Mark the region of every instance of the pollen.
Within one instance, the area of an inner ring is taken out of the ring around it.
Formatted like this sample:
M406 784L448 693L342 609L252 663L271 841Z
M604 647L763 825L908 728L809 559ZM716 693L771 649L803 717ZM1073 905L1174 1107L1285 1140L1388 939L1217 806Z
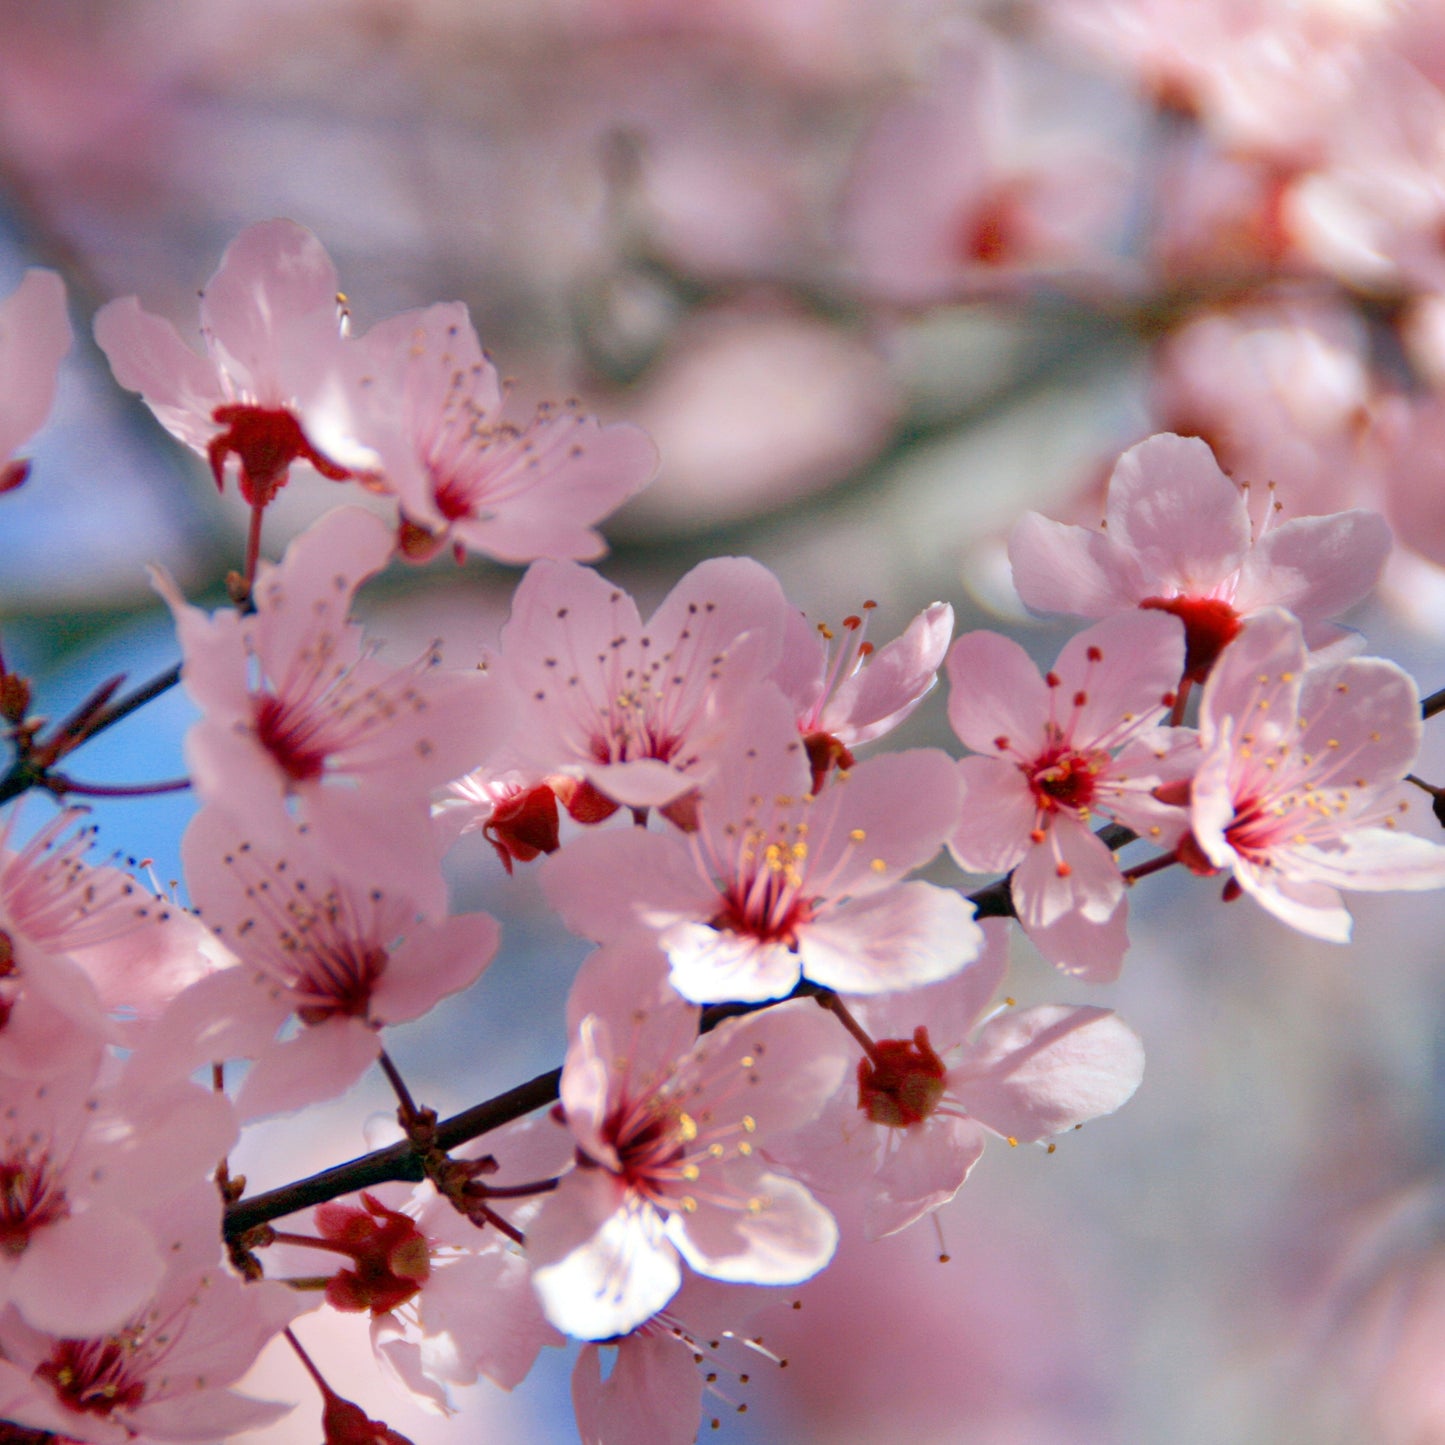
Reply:
M683 1195L679 1202L684 1212L689 1213L695 1213L698 1207L698 1203L695 1197L688 1195Z
M684 1112L678 1116L678 1131L682 1139L686 1142L691 1142L697 1138L698 1130L695 1120L688 1113Z
M866 833L864 829L856 828L849 832L849 837L852 842L860 843L866 840Z
M749 1115L744 1115L741 1120L741 1125L745 1132L750 1133L754 1133L757 1127L755 1119Z
M886 872L887 868L885 861L881 858L873 858L869 865L872 871L880 874Z

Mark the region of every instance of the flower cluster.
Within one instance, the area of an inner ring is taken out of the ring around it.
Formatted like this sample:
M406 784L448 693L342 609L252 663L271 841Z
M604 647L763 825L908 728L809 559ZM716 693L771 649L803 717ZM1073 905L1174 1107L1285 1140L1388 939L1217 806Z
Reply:
M459 304L407 313L352 339L337 316L335 273L314 236L283 220L243 232L202 297L203 358L130 299L103 307L95 331L117 374L225 485L233 472L255 521L232 605L208 612L155 572L176 627L183 682L200 714L185 747L197 810L183 841L186 908L87 858L89 836L70 812L0 855L0 1409L13 1426L74 1441L213 1441L281 1412L231 1389L267 1340L284 1329L321 1388L326 1440L399 1439L326 1383L289 1326L311 1307L369 1315L376 1356L403 1387L440 1408L480 1375L511 1389L546 1344L583 1340L574 1392L586 1440L685 1445L699 1426L703 1358L746 1330L758 1286L796 1286L828 1266L852 1208L873 1237L901 1231L952 1199L994 1137L1043 1142L1124 1105L1144 1076L1141 1041L1111 1010L1085 1003L1001 1004L1013 925L1073 981L1113 980L1128 950L1128 885L1167 866L1217 877L1302 933L1343 942L1351 927L1339 891L1445 887L1445 848L1411 830L1402 786L1422 743L1415 684L1390 661L1348 654L1331 622L1372 588L1391 544L1383 521L1360 510L1255 526L1247 498L1199 439L1158 434L1119 460L1099 531L1026 516L1010 544L1017 591L1031 609L1095 618L1043 672L1017 642L984 630L953 638L953 609L937 602L881 649L865 640L871 602L836 628L811 626L760 562L720 557L693 568L647 620L626 591L577 560L597 554L596 522L649 479L656 459L644 433L561 406L518 425ZM386 1033L470 986L501 952L494 918L453 910L442 862L458 836L482 829L508 875L535 868L546 900L570 930L597 945L572 982L561 1073L449 1122L415 1100L386 1050ZM358 589L394 562L420 562L448 544L530 564L484 667L454 667L438 645L396 666L354 614ZM294 1191L247 1197L224 1163L240 1127L337 1097L376 1065L397 1091L400 1142ZM11 449L38 424L63 335L33 278L2 313L0 371L41 356L0 440ZM272 563L261 557L261 516L301 466L373 498L327 511ZM101 723L104 700L49 742L13 674L1 671L11 743L30 780L68 791L55 765ZM961 757L937 747L873 750L923 703L943 670ZM946 861L993 881L968 895ZM1136 841L1154 851L1127 869L1117 855Z

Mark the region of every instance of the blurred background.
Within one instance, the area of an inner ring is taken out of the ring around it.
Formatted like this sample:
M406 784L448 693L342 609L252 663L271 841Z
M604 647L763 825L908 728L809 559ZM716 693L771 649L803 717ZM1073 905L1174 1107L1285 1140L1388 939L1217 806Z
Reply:
M1121 449L1159 429L1204 435L1235 479L1275 488L1285 516L1363 505L1386 511L1401 542L1377 599L1350 621L1433 691L1445 674L1445 7L1432 0L563 0L0 0L0 296L33 264L63 273L78 337L27 485L0 500L0 604L6 662L33 677L40 710L55 717L114 672L149 678L177 656L143 564L165 565L192 597L214 600L241 555L246 515L111 377L88 338L95 306L132 293L196 341L195 294L244 224L283 215L314 229L338 265L357 332L404 307L464 299L519 408L562 395L650 428L663 456L657 484L610 521L607 573L649 603L704 556L744 552L768 563L809 616L834 623L872 597L879 643L936 597L953 602L961 627L1005 627L1047 661L1069 629L1026 618L1009 585L1003 539L1023 509L1097 523L1107 471ZM1162 874L1133 895L1134 948L1119 984L1086 992L1016 943L1015 997L1115 1006L1146 1040L1147 1080L1129 1107L1045 1152L994 1147L940 1225L844 1249L836 1265L756 1321L788 1370L743 1362L704 1406L707 1438L851 1445L1215 1445L1445 1442L1444 901L1430 895L1362 899L1351 948L1311 943L1198 879ZM508 881L485 844L454 856L457 899L503 918L504 954L466 999L396 1036L393 1052L416 1092L446 1111L499 1091L561 1058L564 991L583 949L549 917L525 868ZM421 1415L373 1375L362 1328L312 1318L301 1329L340 1388L420 1442L570 1440L569 1357L549 1355L513 1398L479 1386L451 1422ZM465 653L493 642L518 572L479 560L388 574L365 597L371 625L403 654L439 635ZM365 1089L243 1148L242 1166L260 1188L359 1153L385 1093ZM175 692L84 750L86 779L130 783L178 775L189 704ZM177 843L192 806L183 795L97 805L102 845L179 877ZM343 493L313 475L296 476L267 520L267 554ZM282 1350L260 1366L251 1388L306 1397ZM900 739L953 745L936 697ZM310 1402L255 1444L315 1440ZM1445 783L1439 722L1419 771Z

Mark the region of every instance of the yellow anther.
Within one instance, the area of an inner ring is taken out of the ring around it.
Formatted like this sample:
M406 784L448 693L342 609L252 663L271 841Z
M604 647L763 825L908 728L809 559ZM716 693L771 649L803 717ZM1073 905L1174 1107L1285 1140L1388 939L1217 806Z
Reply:
M870 869L876 873L883 873L887 871L887 866L884 860L880 858L875 858L870 861Z
M692 1195L686 1195L681 1198L680 1203L683 1210L688 1213L692 1213L696 1212L698 1205L697 1201Z
M690 1164L683 1167L682 1172L682 1178L688 1182L695 1182L700 1176L700 1171L697 1165Z
M724 1147L720 1142L716 1142L709 1146L708 1151L709 1156L716 1159L721 1159L725 1153Z
M742 1056L740 1060L740 1065L742 1068L749 1069L753 1067L756 1061L753 1055L750 1054Z
M755 1132L757 1127L755 1119L749 1115L744 1115L741 1120L741 1126L745 1132L750 1133Z
M753 1151L753 1147L751 1143L747 1141L743 1141L738 1144L738 1153L745 1157L750 1156Z
M864 829L856 828L850 831L849 836L850 840L856 843L860 843L865 841L866 833Z
M698 1132L697 1124L687 1112L681 1112L678 1117L678 1131L682 1139L686 1142L690 1142L696 1139Z
M1004 1000L1005 1005L1011 1007L1016 1006L1016 999L1010 996L1006 996Z
M747 1202L747 1212L754 1215L760 1214L767 1207L768 1203L766 1198L758 1196L753 1196Z
M1017 1147L1019 1142L1018 1138L1010 1135L1007 1140L1007 1142L1010 1147Z
M1057 1145L1053 1143L1048 1143L1046 1152L1051 1155L1056 1152Z

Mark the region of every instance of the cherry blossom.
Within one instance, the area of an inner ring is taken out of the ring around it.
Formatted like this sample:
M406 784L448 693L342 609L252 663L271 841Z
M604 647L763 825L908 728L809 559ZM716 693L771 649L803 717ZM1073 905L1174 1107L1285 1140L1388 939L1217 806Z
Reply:
M29 463L13 456L41 427L52 409L60 364L72 341L64 284L56 273L33 268L26 271L19 286L0 305L0 495L19 486L28 477Z
M381 520L356 508L332 510L292 542L280 566L262 565L254 590L254 615L225 611L210 615L186 604L163 574L155 580L175 616L184 658L183 680L204 714L185 740L193 781L203 799L223 799L242 825L261 835L278 829L291 814L309 826L313 843L332 868L370 879L387 879L434 919L445 912L446 892L429 818L429 791L473 768L505 735L509 717L496 688L482 673L442 670L435 649L399 669L382 664L348 615L354 591L392 555L392 535Z
M242 1283L217 1263L218 1198L212 1186L204 1185L167 1216L160 1251L167 1267L156 1293L115 1329L58 1336L33 1329L13 1310L0 1316L0 1406L6 1419L68 1440L117 1445L136 1440L206 1443L271 1423L291 1407L252 1399L228 1388L249 1368L267 1341L307 1306L303 1299L277 1282Z
M1203 855L1196 867L1231 870L1235 883L1270 912L1302 933L1335 942L1347 942L1352 927L1338 890L1420 890L1445 886L1445 848L1399 828L1399 784L1416 759L1422 733L1417 691L1411 679L1395 664L1376 658L1355 658L1335 666L1310 669L1298 621L1273 608L1247 623L1205 687L1200 720L1201 761L1194 776L1191 797L1192 838Z
M67 808L16 850L9 847L20 811L11 812L0 835L0 1074L36 1079L93 1069L103 1044L121 1039L115 1014L150 1017L187 984L217 963L204 929L178 907L154 895L120 868L86 863L94 827L74 827L83 810Z
M739 710L746 722L720 756L717 779L700 792L694 831L685 836L634 829L604 830L575 838L542 866L543 889L570 929L600 941L650 935L669 957L673 985L691 1002L758 1001L785 996L801 977L847 992L883 991L946 977L975 956L982 943L970 903L951 890L903 877L929 861L957 824L960 792L953 764L941 751L919 749L867 759L814 795L810 790L811 766L788 699L766 686L752 693Z
M1080 262L1092 246L1097 247L1122 200L1123 171L1102 149L1080 145L1070 135L1027 136L1017 117L1017 80L1009 68L1006 48L977 30L947 52L929 89L904 99L884 114L862 150L845 217L845 237L867 287L907 302L936 301L964 290L988 274Z
M852 748L885 735L905 720L933 688L953 631L953 609L947 603L934 603L911 622L903 634L878 650L866 639L867 621L876 604L866 601L860 613L843 619L843 640L834 654L835 633L823 623L811 629L801 613L790 614L782 656L772 678L793 700L813 768L813 790L818 792L832 767L852 768Z
M1014 528L1009 549L1018 595L1032 610L1099 617L1136 607L1160 609L1182 618L1187 636L1186 676L1201 682L1221 650L1238 631L1241 619L1266 606L1287 606L1301 618L1315 647L1338 634L1325 623L1363 598L1374 585L1390 547L1389 529L1376 514L1355 510L1322 517L1297 517L1274 526L1269 515L1258 529L1252 527L1247 494L1220 471L1207 445L1198 439L1162 433L1124 452L1110 480L1104 529L1096 531L1055 522L1028 512Z
M218 487L223 487L228 461L237 458L240 493L254 509L263 509L286 481L292 464L305 461L325 476L342 480L374 459L356 440L347 397L336 271L317 238L293 221L273 220L249 227L233 241L201 296L200 325L207 356L197 356L169 322L143 311L134 296L110 302L96 314L95 336L121 386L139 392L166 430L207 458Z
M400 315L374 326L358 344L368 368L360 389L368 410L367 433L378 453L387 483L401 501L401 555L423 560L449 543L511 562L527 562L539 557L592 559L606 549L594 525L649 483L657 469L657 451L642 429L629 425L604 426L570 402L561 407L543 405L525 427L506 420L504 391L461 303L450 303Z
M681 1260L703 1275L726 1281L783 1284L806 1279L827 1263L837 1238L833 1220L807 1190L771 1167L765 1156L771 1137L805 1123L835 1088L843 1070L842 1034L811 1001L801 1000L724 1024L697 1039L698 1011L671 994L660 954L646 945L598 951L583 968L569 1001L572 1038L561 1080L561 1105L577 1145L577 1163L546 1200L526 1235L537 1289L549 1321L582 1339L608 1339L634 1329L667 1305L682 1284Z
M524 763L577 776L620 805L643 809L670 804L711 775L716 750L735 719L729 692L772 669L778 658L788 608L776 579L758 563L737 557L707 561L687 573L644 626L632 598L591 570L566 562L538 562L528 570L515 594L511 616L502 633L502 665L518 696L521 717L512 742Z
M1174 773L1167 760L1169 744L1149 736L1173 702L1183 659L1183 631L1173 616L1137 611L1103 621L1075 637L1043 677L1018 643L984 630L960 637L948 657L950 721L961 740L978 754L957 764L965 788L961 818L949 845L962 868L987 874L1012 869L1011 892L1018 918L1042 953L1058 966L1093 982L1115 978L1127 946L1125 885L1113 853L1091 830L1096 818L1111 818L1166 844L1185 826L1182 811L1157 802L1152 791Z
M187 883L207 925L238 958L238 966L217 970L177 999L141 1048L146 1057L174 1055L179 1071L230 1058L254 1059L237 1096L237 1109L245 1120L331 1097L350 1087L381 1051L378 1029L422 1016L443 997L471 985L492 959L500 936L495 920L484 914L459 915L434 925L421 917L417 904L387 875L368 881L354 871L339 877L306 833L287 823L283 832L250 838L215 805L196 816L182 841ZM280 1034L294 1018L301 1027Z
M85 1335L114 1329L145 1302L162 1277L165 1262L148 1212L203 1179L235 1139L235 1124L225 1100L189 1084L158 1082L133 1065L108 1088L99 1087L89 1072L75 1071L38 1083L0 1078L0 1236L0 1303L11 1301L30 1326L59 1334Z
M856 1186L860 1165L865 1172L865 1226L871 1238L897 1232L954 1197L981 1155L989 1133L1015 1143L1036 1142L1117 1109L1131 1097L1142 1078L1143 1052L1139 1038L1108 1009L1051 1005L999 1012L978 1023L1003 982L1007 966L1007 922L992 918L982 923L988 942L979 960L952 978L912 991L847 1001L856 1019L875 1039L871 1052L858 1062L857 1075L782 1156L806 1181L824 1189L831 1180Z

